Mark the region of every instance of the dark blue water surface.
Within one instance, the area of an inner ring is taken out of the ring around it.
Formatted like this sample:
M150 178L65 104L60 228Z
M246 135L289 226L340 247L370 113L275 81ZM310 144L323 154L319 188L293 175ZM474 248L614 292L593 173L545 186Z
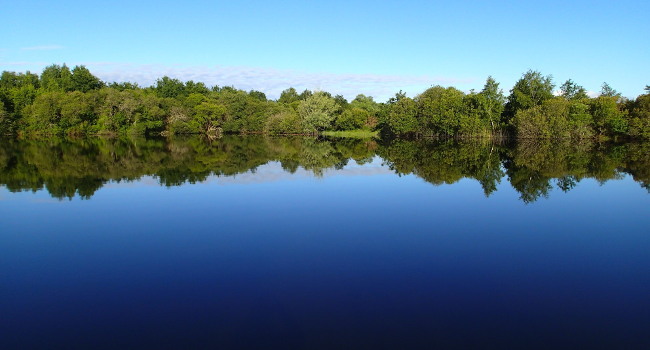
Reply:
M646 187L649 172L647 146L593 146L561 154L552 149L542 155L518 145L397 144L368 141L293 140L228 138L216 141L184 140L179 144L168 141L107 140L39 142L11 141L0 155L0 298L0 349L251 348L359 349L364 348L650 348L650 196Z

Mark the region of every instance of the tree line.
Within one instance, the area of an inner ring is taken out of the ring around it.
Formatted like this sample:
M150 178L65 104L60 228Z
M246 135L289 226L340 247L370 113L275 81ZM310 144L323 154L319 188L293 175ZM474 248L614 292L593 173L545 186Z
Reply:
M589 97L585 88L569 79L557 88L551 77L532 70L523 74L507 96L492 77L488 77L482 90L466 93L453 87L433 86L413 98L406 96L401 90L383 104L362 93L350 102L342 96L320 91L285 89L277 100L271 100L261 91L245 91L229 86L207 86L203 83L191 81L185 82L165 76L149 87L141 87L134 83L103 82L83 66L68 67L64 64L47 66L40 75L29 72L21 73L4 71L0 77L0 134L45 135L80 135L123 134L146 135L246 133L282 134L317 134L324 131L369 130L400 137L516 137L522 139L548 139L633 138L650 139L650 86L645 86L646 93L629 100L605 83L598 97Z

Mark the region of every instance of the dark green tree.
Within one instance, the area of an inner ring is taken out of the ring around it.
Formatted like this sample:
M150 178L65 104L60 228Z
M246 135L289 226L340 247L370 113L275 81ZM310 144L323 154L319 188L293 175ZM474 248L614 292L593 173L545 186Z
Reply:
M286 104L290 104L300 99L298 94L295 88L291 87L287 89L286 89L282 92L278 101L280 103Z
M95 90L100 88L104 85L102 81L91 73L85 66L81 65L82 66L75 66L72 71L72 89L76 91L87 92L91 90Z
M44 69L40 77L40 86L46 90L51 91L63 91L65 92L74 90L74 83L72 77L72 73L68 67L64 64L61 66L55 64L49 66Z
M389 105L388 110L382 123L386 127L387 131L399 135L403 135L414 134L418 132L420 125L416 116L418 112L417 103L412 99L408 97L400 97L397 101Z
M587 99L588 97L587 93L585 88L577 84L570 79L561 85L560 90L561 96L569 100L574 100Z
M252 97L261 101L267 101L267 97L266 96L263 92L255 90L251 90L248 94Z
M523 74L522 78L518 80L512 89L505 107L504 112L505 123L509 123L511 119L515 116L518 111L541 105L544 101L552 98L554 85L551 76L544 76L538 71L530 70Z
M168 98L175 98L181 96L186 95L185 84L179 80L164 76L156 81L155 90L158 96Z
M426 90L415 98L418 105L418 118L422 127L422 131L431 134L452 136L460 129L460 120L465 112L464 97L464 92L452 87L445 88L441 86L435 86Z
M207 95L210 91L206 86L205 84L201 82L195 83L194 81L190 80L185 83L185 94L190 94L194 93L198 94Z

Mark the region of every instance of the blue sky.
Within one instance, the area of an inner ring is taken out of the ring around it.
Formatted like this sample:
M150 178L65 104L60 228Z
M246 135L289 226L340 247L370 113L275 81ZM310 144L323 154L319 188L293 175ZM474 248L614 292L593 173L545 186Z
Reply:
M432 85L454 86L466 91L481 88L487 76L492 75L507 93L524 71L533 69L552 75L557 85L570 78L591 91L599 91L603 80L628 97L636 97L650 81L650 38L650 1L490 1L406 1L385 3L373 1L332 1L326 2L288 1L122 1L98 2L61 0L54 2L32 1L13 1L3 4L0 19L0 70L40 72L44 66L54 63L84 64L104 80L136 81L146 86L162 75L263 91L275 98L286 87L320 89L353 97L357 92L371 95L382 101L401 89L412 96Z

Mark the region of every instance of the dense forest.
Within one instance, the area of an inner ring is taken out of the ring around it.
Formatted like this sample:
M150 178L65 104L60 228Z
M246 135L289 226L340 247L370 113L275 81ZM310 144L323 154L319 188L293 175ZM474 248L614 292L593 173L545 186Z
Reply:
M300 93L293 88L285 89L277 100L269 100L263 92L239 90L233 87L209 87L202 83L162 77L151 87L141 87L134 83L105 83L95 76L83 65L71 69L64 64L47 66L40 75L4 71L0 78L0 134L7 135L152 135L250 133L283 134L316 134L326 131L366 130L380 132L385 135L420 137L516 137L520 139L602 139L635 138L650 139L650 86L646 86L646 94L630 99L623 97L605 82L598 97L589 97L584 88L571 80L564 82L557 91L551 77L532 70L525 73L506 96L493 78L489 76L482 90L466 93L453 87L433 86L413 98L408 97L401 91L384 103L375 102L371 96L359 95L350 102L340 95L334 96L327 92L306 90Z
M510 144L483 139L462 140L398 139L389 140L254 136L226 135L222 138L190 137L148 138L139 137L37 138L22 140L11 138L0 139L0 184L10 191L35 191L45 188L53 197L62 199L75 197L88 198L108 182L133 181L152 175L164 186L173 186L204 181L210 176L222 178L256 171L259 167L276 161L286 173L295 173L301 169L318 177L326 175L328 170L341 169L350 163L365 164L379 156L390 171L400 175L414 175L434 185L452 184L463 179L471 179L479 183L485 195L490 196L505 178L518 193L522 201L528 203L547 196L556 188L562 191L571 191L581 180L590 178L603 182L629 175L650 193L650 142L628 142L619 144L591 141L573 142L569 140L523 140Z

